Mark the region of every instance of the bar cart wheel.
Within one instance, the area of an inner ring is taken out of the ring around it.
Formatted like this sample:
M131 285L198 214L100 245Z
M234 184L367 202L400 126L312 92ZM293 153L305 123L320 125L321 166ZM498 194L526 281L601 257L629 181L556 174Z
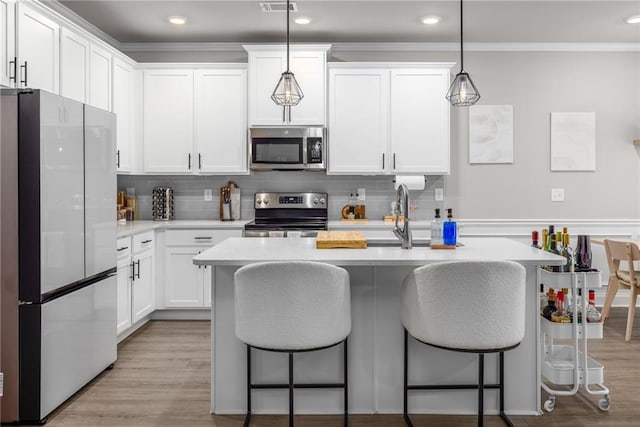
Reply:
M544 403L544 408L547 412L551 412L553 411L555 406L556 398L555 396L549 396L547 400Z
M600 410L604 411L608 411L610 407L610 399L608 394L598 401L598 406Z

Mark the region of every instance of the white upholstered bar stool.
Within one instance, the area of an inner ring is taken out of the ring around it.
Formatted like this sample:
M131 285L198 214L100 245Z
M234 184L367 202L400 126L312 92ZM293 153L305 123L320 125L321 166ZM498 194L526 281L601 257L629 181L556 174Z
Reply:
M404 338L404 417L407 425L413 426L408 414L407 394L409 390L433 390L478 389L478 425L483 426L484 402L484 389L499 389L500 415L508 425L514 426L504 411L504 352L518 346L524 337L525 325L525 290L526 274L523 265L508 261L452 261L432 264L417 268L405 278L401 289L402 321L405 329ZM478 384L408 385L408 335L421 342L437 348L459 352L479 353L479 367ZM484 384L484 353L499 353L499 384Z
M248 426L251 414L251 391L257 389L289 389L289 425L293 426L294 388L344 388L344 425L348 425L348 401L347 338L351 330L350 284L349 274L345 269L324 263L303 261L286 262L262 262L241 267L235 274L235 324L236 336L247 345L247 413L243 426ZM293 376L293 353L312 351L331 347L343 343L343 383L295 384ZM288 384L253 384L251 378L251 355L252 349L289 353L289 373Z

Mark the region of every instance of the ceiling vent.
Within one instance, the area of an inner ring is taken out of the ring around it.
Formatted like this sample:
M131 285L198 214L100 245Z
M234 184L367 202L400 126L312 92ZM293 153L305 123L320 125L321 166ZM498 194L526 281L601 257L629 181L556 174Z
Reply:
M272 1L270 2L260 2L259 4L263 12L267 13L278 12L287 12L287 1ZM296 12L298 11L297 7L297 3L291 1L289 9L292 12Z

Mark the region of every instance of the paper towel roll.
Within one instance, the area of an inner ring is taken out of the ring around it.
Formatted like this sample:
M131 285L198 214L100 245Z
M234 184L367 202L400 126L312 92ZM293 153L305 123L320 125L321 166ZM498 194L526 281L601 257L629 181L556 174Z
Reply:
M409 190L424 190L425 186L425 179L424 175L401 175L395 177L395 182L394 187L396 191L400 184L405 184Z

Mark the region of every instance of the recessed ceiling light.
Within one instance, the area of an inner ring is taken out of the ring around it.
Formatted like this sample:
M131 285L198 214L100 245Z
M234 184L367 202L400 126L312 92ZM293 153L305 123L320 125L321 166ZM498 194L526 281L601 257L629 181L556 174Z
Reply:
M311 18L302 16L298 17L293 21L297 24L304 25L310 24L309 23L311 22Z
M178 25L184 25L186 22L186 18L181 16L170 16L169 18L168 16L168 20L171 24Z
M636 16L632 16L628 18L627 18L626 22L630 24L636 24L640 23L640 15L634 15Z
M421 19L421 20L423 24L428 25L433 25L439 23L441 19L439 16L426 16Z

